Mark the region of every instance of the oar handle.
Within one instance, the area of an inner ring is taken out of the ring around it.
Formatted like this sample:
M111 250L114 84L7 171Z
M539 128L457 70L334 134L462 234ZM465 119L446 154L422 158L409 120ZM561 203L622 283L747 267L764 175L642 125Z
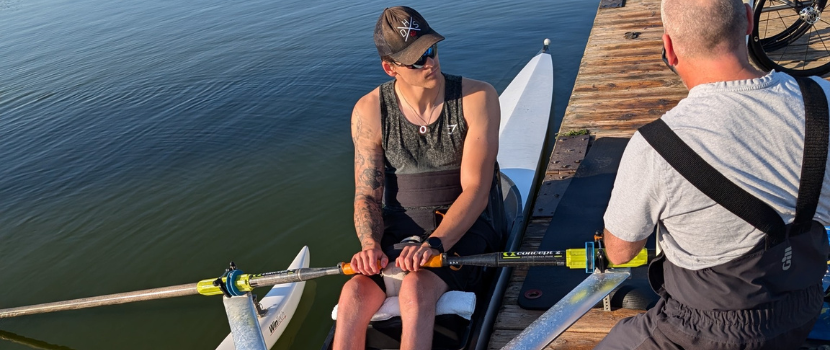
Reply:
M428 260L426 264L422 265L424 267L430 267L437 268L446 266L444 263L445 259L444 258L444 254L440 254L442 255L437 255L432 257ZM353 275L358 274L353 268L350 263L343 262L339 264L343 275ZM378 261L378 268L381 269L382 267L380 261Z

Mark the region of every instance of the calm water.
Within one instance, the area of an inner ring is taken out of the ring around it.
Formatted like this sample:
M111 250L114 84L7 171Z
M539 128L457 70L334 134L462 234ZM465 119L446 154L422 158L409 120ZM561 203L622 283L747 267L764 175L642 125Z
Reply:
M312 0L188 1L174 0L114 1L92 0L0 0L0 268L0 308L186 283L218 276L232 259L247 273L284 269L303 245L310 246L313 266L330 266L349 258L359 247L352 225L352 153L348 119L355 100L389 78L382 72L371 35L380 10L395 3L372 1L325 2ZM457 2L427 0L414 5L447 40L441 43L441 61L444 71L490 82L499 92L540 48L543 38L551 38L555 73L555 131L564 111L599 1L586 0ZM219 297L190 297L0 320L0 330L70 349L213 349L229 331ZM331 326L330 313L345 277L330 277L309 282L297 313L275 349L318 349ZM0 349L29 349L0 339Z

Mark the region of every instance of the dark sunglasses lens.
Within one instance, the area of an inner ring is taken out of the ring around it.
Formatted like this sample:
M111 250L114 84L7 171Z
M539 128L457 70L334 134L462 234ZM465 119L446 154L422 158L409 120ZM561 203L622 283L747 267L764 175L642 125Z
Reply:
M435 51L434 46L431 46L418 60L411 65L414 68L418 69L423 68L423 66L426 62L427 58L434 58L435 56Z

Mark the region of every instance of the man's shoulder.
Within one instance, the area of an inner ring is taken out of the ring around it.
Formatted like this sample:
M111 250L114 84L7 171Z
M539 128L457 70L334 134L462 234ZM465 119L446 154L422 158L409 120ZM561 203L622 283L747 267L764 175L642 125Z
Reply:
M374 110L379 108L380 94L380 87L376 87L376 88L364 95L356 102L355 106L355 110L360 112L367 113Z
M465 96L470 93L482 92L486 94L495 94L496 92L493 86L486 82L468 78L464 77L459 77L462 82L462 87Z

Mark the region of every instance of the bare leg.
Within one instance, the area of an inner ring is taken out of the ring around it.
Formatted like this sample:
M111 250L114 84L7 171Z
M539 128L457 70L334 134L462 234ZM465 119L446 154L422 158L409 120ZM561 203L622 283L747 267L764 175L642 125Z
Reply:
M448 288L447 284L436 275L428 270L422 270L415 272L411 272L404 278L399 295L402 323L401 350L418 350L431 348L435 316L435 309L437 301Z
M366 335L366 330L371 318L380 307L385 299L386 295L375 282L365 276L357 275L345 283L342 289L339 301L335 333L333 344L333 349L337 350L346 349L365 349Z

